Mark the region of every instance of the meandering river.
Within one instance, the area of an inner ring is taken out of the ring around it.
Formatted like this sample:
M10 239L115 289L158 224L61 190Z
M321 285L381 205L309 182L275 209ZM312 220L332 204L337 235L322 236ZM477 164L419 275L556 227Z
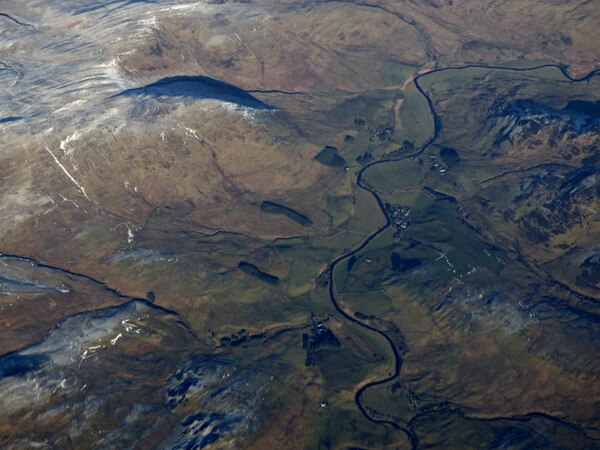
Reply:
M440 121L432 100L421 84L421 80L436 73L452 71L458 71L477 68L482 69L515 72L525 72L548 68L557 68L570 83L578 83L586 81L600 73L600 69L595 70L580 78L575 78L569 75L566 67L556 64L545 64L525 68L488 65L471 64L459 66L433 69L415 76L413 80L415 87L427 102L434 124L433 134L427 142L417 150L411 153L400 157L377 160L366 165L356 174L356 185L360 188L365 190L373 196L386 220L385 224L376 230L354 249L340 256L331 262L328 269L329 295L332 304L336 311L349 321L378 334L386 340L393 355L393 370L392 374L378 380L363 384L356 392L354 399L357 407L366 419L374 423L388 425L405 433L409 439L414 450L419 447L418 438L411 424L400 424L393 421L374 417L368 412L362 402L362 396L368 389L391 382L398 378L401 372L403 361L398 348L391 337L384 331L356 318L352 314L341 307L336 297L336 291L334 281L334 272L339 263L357 254L367 247L369 243L386 230L392 222L377 191L363 182L364 173L374 166L416 157L428 149L435 141L439 135L440 129ZM505 417L484 420L510 420L521 421L530 416L538 416L579 430L585 433L581 428L555 417L541 413L534 412L524 416ZM466 417L462 411L453 409L462 416ZM483 419L468 418L472 420L483 420Z

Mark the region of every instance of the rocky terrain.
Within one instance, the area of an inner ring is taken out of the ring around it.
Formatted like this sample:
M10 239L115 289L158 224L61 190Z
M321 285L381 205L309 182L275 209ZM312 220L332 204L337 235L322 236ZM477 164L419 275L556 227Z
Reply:
M0 448L462 448L600 448L598 340L600 336L600 49L597 44L600 10L593 1L307 1L6 0L0 8Z

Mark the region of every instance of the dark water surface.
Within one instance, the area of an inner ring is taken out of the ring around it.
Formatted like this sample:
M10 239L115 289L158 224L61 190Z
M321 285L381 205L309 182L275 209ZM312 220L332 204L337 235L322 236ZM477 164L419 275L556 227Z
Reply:
M272 109L272 107L261 101L242 89L235 86L209 77L201 76L175 76L161 79L148 85L138 88L129 89L117 94L121 96L143 95L156 96L185 97L196 99L211 99L235 103L239 105L259 109Z

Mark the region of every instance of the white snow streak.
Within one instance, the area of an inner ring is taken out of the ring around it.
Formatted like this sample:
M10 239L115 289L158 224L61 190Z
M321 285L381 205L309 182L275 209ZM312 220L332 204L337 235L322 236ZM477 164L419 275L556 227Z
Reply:
M46 151L50 154L58 165L62 170L69 178L80 190L83 194L87 200L92 201L88 196L83 186L80 185L69 172L60 162L57 158L48 147L45 147Z

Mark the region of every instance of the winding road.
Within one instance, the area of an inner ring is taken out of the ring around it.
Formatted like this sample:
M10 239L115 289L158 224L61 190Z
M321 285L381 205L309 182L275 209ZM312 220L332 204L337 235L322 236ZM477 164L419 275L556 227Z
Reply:
M526 68L489 65L469 64L460 66L433 69L419 74L414 77L413 82L416 88L426 101L433 119L434 127L433 133L429 140L418 150L401 157L378 160L370 163L361 168L356 175L356 185L368 192L373 196L386 220L385 224L372 233L357 247L333 260L328 267L329 295L332 304L336 311L349 321L373 332L378 334L386 340L392 352L394 359L393 363L394 369L392 374L378 380L366 383L356 391L354 399L357 407L366 419L377 424L388 425L405 433L410 441L413 449L417 449L419 445L418 437L413 427L414 418L406 425L402 425L390 420L376 418L369 414L361 400L363 395L368 389L391 382L400 376L403 360L397 347L392 338L384 331L363 321L359 320L350 313L343 309L336 298L336 291L334 283L334 273L337 266L343 261L362 251L378 236L391 226L392 221L386 212L384 204L377 191L363 182L364 173L373 166L413 158L421 154L431 146L439 136L440 128L440 120L433 103L432 99L422 86L420 80L435 73L466 70L467 69L482 69L515 72L525 72L548 68L557 68L570 83L578 83L587 81L599 73L600 69L596 69L581 78L576 78L569 75L566 67L558 64L544 64ZM578 430L587 435L584 430L575 425L544 413L534 412L524 415L486 419L480 419L468 416L454 405L454 409L461 417L471 420L481 420L485 421L502 420L524 421L528 417L538 416Z

